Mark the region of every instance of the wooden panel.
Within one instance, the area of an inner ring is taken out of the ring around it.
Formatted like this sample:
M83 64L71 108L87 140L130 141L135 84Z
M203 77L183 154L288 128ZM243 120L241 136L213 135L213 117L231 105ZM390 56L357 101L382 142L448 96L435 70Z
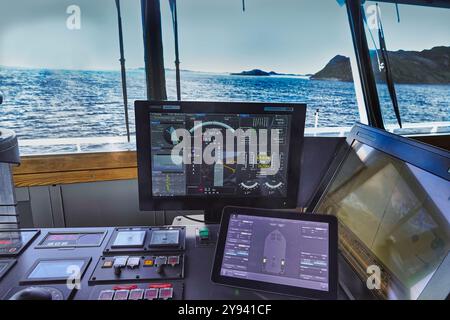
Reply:
M132 167L137 167L136 152L106 152L104 153L93 153L79 154L57 155L33 156L21 157L21 165L15 168L14 173L17 174L36 173L53 172L61 172L82 170L101 169Z
M21 165L14 168L14 179L16 187L39 186L58 184L66 184L88 182L117 180L134 179L137 177L136 152L108 152L106 153L74 154L64 155L29 156L21 158Z

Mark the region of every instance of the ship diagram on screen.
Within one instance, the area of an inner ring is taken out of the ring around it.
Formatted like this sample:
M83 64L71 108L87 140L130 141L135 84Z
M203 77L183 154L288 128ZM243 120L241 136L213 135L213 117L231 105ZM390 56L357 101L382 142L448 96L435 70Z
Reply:
M221 270L221 275L230 277L261 281L308 288L319 290L328 290L329 271L328 258L329 254L328 243L329 235L328 224L320 222L301 221L284 219L242 215L235 214L230 217Z
M262 271L267 273L278 274L283 274L286 260L286 239L278 229L273 231L266 237L264 246L263 261L263 266Z
M290 127L291 129L291 115L263 114L183 114L153 113L150 118L151 128L152 196L202 196L215 195L223 197L256 197L260 196L279 197L285 197L287 190L287 176ZM211 129L221 133L223 149L218 156L222 160L209 165L201 161L207 146L218 142L213 139L205 139L205 133ZM233 135L232 149L228 148L227 133L235 133L237 129L245 131L253 128L256 133L260 129L267 129L267 153L259 153L259 139L251 139L247 136ZM172 149L184 140L175 133L177 129L184 129L190 132L191 163L183 163L181 155L172 157ZM277 130L279 146L279 168L275 174L265 174L262 169L272 166L271 149L271 129ZM244 155L245 163L238 163L237 158L242 155L242 150L236 146L241 141L245 146ZM201 147L193 141L202 141Z

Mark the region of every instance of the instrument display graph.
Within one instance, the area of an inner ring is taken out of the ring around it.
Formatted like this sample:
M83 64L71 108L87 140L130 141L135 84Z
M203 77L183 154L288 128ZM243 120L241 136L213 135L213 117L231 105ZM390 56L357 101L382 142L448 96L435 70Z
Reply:
M158 197L184 196L257 197L263 196L276 197L286 197L287 176L291 114L217 114L157 113L151 113L151 139L152 195ZM185 129L190 135L190 150L183 150L190 153L191 163L183 163L181 153L178 157L172 155L172 149L183 142L183 137L176 135L176 129ZM272 134L273 129L278 130L279 168L276 173L268 174L266 169L272 166L271 148ZM217 160L212 164L207 164L203 161L198 162L205 154L206 150L210 150L216 146L211 154ZM261 154L259 129L264 129L266 133L266 149ZM256 139L245 136L239 137L237 129L246 132L250 129L254 129ZM207 136L211 132L217 132L221 133L222 141L216 137ZM236 147L238 143L244 143L244 149ZM201 146L194 140L200 136ZM237 161L241 158L243 151L245 162ZM226 139L234 139L232 142Z

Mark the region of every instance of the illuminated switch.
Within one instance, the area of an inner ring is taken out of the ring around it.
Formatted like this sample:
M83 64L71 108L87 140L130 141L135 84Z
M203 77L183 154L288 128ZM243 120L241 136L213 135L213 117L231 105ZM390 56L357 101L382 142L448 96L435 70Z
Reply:
M113 261L109 260L107 260L103 263L102 268L112 268L113 266Z
M173 288L161 288L159 291L159 298L165 300L172 299L173 297Z
M99 295L98 300L112 300L114 296L114 291L112 290L102 290Z
M146 259L148 260L144 260L144 266L147 267L152 267L154 264L154 260L152 259Z
M133 289L132 291L131 289L128 300L139 300L143 299L144 291L144 289Z
M153 300L158 298L159 289L157 288L150 288L145 290L144 299L147 300Z
M180 261L180 257L178 256L169 256L168 259L167 264L171 265L172 266L178 265Z
M209 229L206 227L204 227L199 230L199 237L201 241L205 241L209 239Z
M155 265L159 266L167 264L167 257L165 256L158 256L155 261Z
M114 295L114 299L112 300L127 300L129 295L130 290L117 290Z
M140 258L138 257L132 257L128 258L127 262L127 266L130 268L134 268L139 266L140 264Z
M128 256L120 256L115 258L113 266L121 268L126 266L128 258Z

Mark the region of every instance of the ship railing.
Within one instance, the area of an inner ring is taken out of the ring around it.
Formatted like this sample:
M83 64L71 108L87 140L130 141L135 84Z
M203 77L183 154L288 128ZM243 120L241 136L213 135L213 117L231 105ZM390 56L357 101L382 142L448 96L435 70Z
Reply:
M392 133L399 134L406 136L429 135L435 135L450 134L450 121L444 121L440 122L434 122L412 123L404 123L401 129L398 125L390 124L385 126L386 130ZM341 126L339 127L309 127L305 128L305 136L337 136L344 137L347 133L351 131L352 126Z
M107 136L103 137L89 137L67 138L24 139L19 139L19 146L25 151L21 154L38 154L47 153L46 148L61 146L71 146L75 153L90 152L119 151L135 150L135 136L131 136L131 140L129 143L126 136ZM402 130L396 125L386 125L387 131L407 136L410 135L438 135L450 133L450 121L442 122L408 123L403 125ZM343 126L339 127L309 127L305 128L305 136L324 136L344 137L351 130L352 126ZM98 145L97 149L91 147Z

